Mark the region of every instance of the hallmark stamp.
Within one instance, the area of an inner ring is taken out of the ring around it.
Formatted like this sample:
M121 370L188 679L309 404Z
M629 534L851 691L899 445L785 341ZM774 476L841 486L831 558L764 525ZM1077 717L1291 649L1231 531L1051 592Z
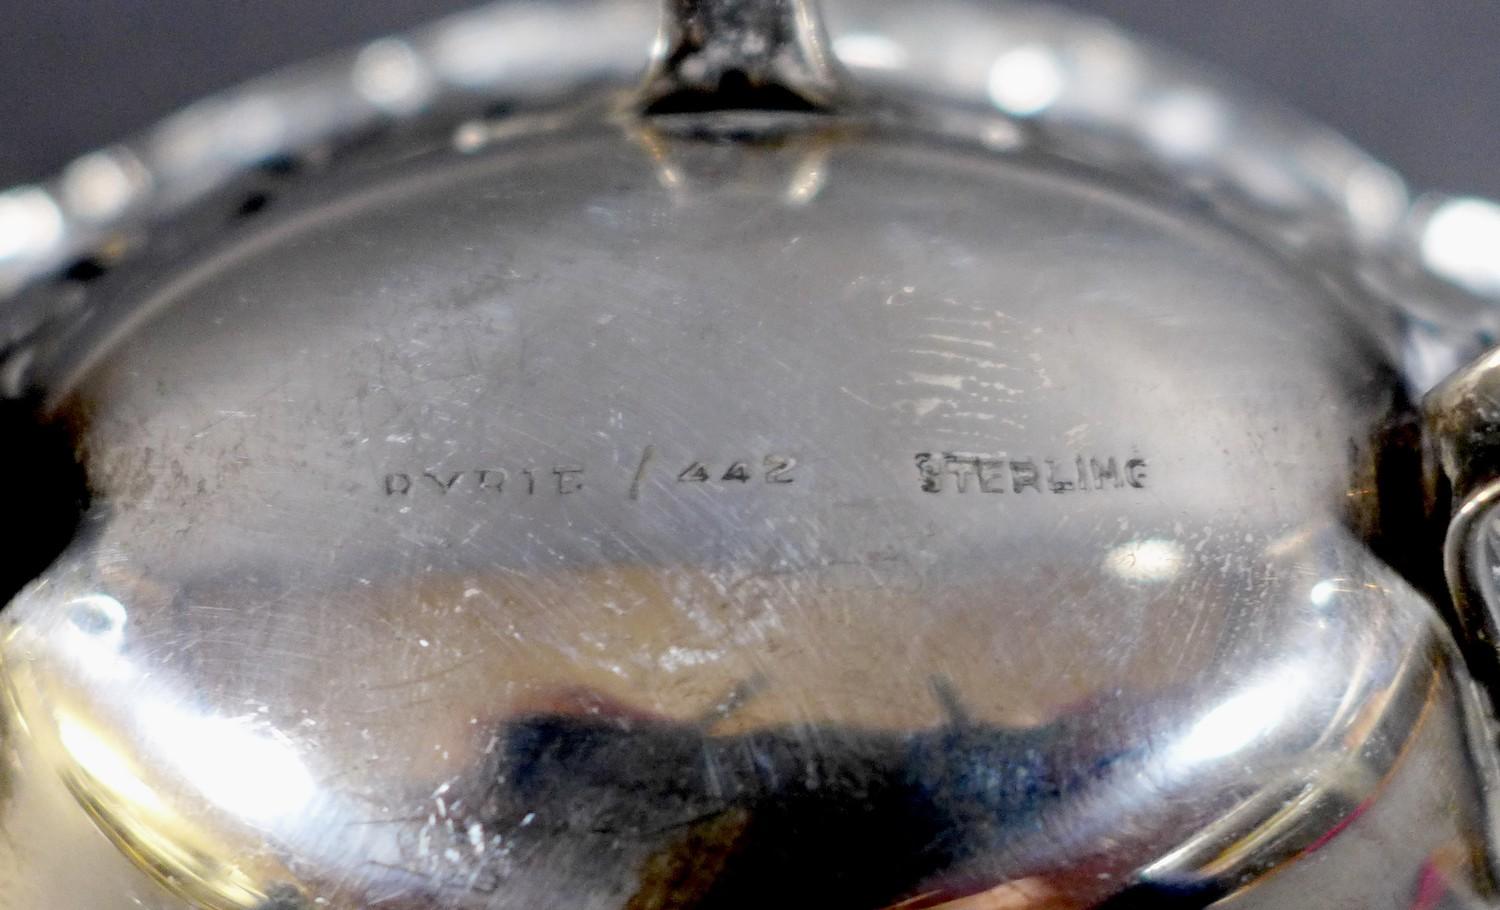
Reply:
M767 484L778 485L792 484L795 480L793 472L797 464L796 459L789 456L771 454L759 460L739 460L717 465L694 460L678 473L677 481L681 483L707 483L714 480L726 484L747 484L757 479Z
M632 468L623 467L619 478L604 476L596 483L585 479L592 476L581 463L560 463L516 469L497 467L395 471L384 474L379 487L386 498L467 496L476 499L500 499L572 496L592 487L603 490L606 495L620 494L630 501L639 501L648 482L701 486L717 493L739 489L773 489L798 483L798 458L784 453L722 458L662 458L654 445L645 445ZM923 493L958 495L974 494L1055 495L1146 489L1150 478L1148 461L1145 457L1079 453L1058 457L1015 456L951 451L914 453L919 488Z
M582 463L560 463L515 470L499 467L391 471L382 476L379 488L386 498L467 496L472 499L501 499L573 496L590 487L589 474ZM702 484L716 491L767 486L780 488L796 482L797 459L789 455L777 454L719 460L686 458L674 463L657 457L656 447L646 444L631 474L616 479L604 477L597 486L607 491L620 490L629 501L639 500L647 480L654 477L665 483Z
M921 490L930 494L953 493L1022 494L1029 491L1039 494L1083 493L1145 488L1148 480L1148 461L1141 457L1119 457L1076 454L1070 458L1011 457L957 452L918 452L914 458Z
M386 496L407 496L428 492L445 496L454 494L497 495L512 493L516 495L535 496L540 494L569 495L584 489L584 469L581 465L559 464L543 468L530 467L519 470L514 475L502 468L451 470L428 470L416 473L400 472L386 473L382 487Z

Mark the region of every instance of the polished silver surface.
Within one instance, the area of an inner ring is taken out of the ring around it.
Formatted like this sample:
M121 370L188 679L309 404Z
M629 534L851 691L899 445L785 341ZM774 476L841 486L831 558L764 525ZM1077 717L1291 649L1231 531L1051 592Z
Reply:
M313 95L338 102L238 160L203 151L177 187L161 186L162 160L119 167L145 188L85 231L60 186L16 191L57 207L56 235L15 260L6 380L74 438L92 498L72 545L4 611L0 908L732 908L764 906L1030 908L1189 906L1427 908L1492 904L1494 733L1468 655L1482 645L1425 571L1441 557L1412 397L1478 351L1491 321L1472 256L1413 238L1453 203L1409 205L1400 180L1341 141L1091 22L1037 7L830 6L828 39L850 81L841 107L772 66L812 111L695 104L651 113L664 46L649 7L499 7L286 80L268 111ZM515 111L477 118L451 90L458 58ZM56 284L38 276L83 250L103 274ZM398 112L405 130L360 139L354 127L379 109ZM251 89L203 108L241 131ZM281 168L235 177L239 165L273 152Z

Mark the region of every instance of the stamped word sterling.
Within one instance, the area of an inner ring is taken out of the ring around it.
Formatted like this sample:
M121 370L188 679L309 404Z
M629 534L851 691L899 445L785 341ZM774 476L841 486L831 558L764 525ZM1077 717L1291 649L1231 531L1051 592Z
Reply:
M924 452L914 455L921 489L928 493L1021 493L1030 490L1039 494L1101 491L1113 489L1142 489L1146 487L1148 463L1144 458L1089 457L1079 454L1070 459L1009 458L1004 456L951 452L941 453Z

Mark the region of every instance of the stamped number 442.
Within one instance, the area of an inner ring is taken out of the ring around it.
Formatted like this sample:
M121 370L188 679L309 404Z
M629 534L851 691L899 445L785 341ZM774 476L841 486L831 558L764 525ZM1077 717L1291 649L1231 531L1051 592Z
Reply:
M706 483L717 480L722 483L749 483L758 476L767 484L792 484L795 479L792 473L796 466L796 460L788 456L766 455L757 466L752 461L740 460L731 463L726 466L697 461L691 463L679 473L677 478L680 483Z

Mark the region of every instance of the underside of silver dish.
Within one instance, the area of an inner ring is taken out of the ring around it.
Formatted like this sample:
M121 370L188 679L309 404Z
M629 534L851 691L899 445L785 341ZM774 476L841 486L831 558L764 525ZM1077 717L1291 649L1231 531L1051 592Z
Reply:
M54 183L0 194L0 213L28 227L0 263L6 303L0 376L35 517L0 638L0 909L727 908L1493 907L1493 559L1494 369L1481 353L1496 324L1486 264L1432 240L1477 200L1410 200L1398 177L1328 132L1097 22L1033 5L831 4L823 13L794 1L496 5L205 101L141 137L81 159Z

